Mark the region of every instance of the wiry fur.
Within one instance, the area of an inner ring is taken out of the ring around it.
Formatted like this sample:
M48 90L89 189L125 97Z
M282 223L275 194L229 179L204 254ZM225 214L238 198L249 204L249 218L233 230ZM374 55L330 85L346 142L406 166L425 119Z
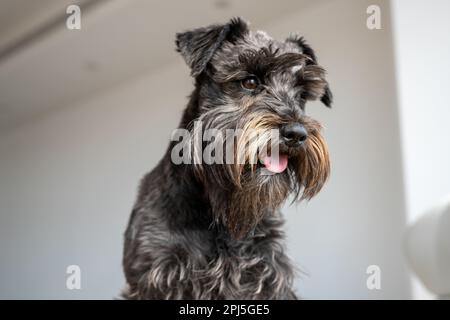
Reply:
M170 157L174 142L170 144L166 154L154 170L145 176L125 235L124 264L127 286L123 296L132 299L293 299L297 297L292 290L293 269L284 252L280 227L283 221L278 209L292 192L298 200L309 199L319 192L329 175L330 165L326 144L320 133L320 123L304 115L304 107L307 100L320 99L329 107L332 99L323 68L318 65L315 54L302 38L291 37L284 42L275 41L263 32L251 32L242 19L233 19L228 24L196 29L177 35L177 49L182 55L196 80L196 85L179 127L191 130L195 137L194 121L202 121L203 129L213 128L223 132L229 129L239 129L243 135L238 136L235 157L242 157L243 162L217 164L175 165ZM269 143L269 131L291 122L301 123L309 135L301 148L288 148L280 143L281 152L289 155L289 166L285 172L274 175L263 175L257 161L258 151ZM250 75L257 76L262 82L255 92L248 92L240 86L240 81ZM250 134L255 130L262 134L255 139Z

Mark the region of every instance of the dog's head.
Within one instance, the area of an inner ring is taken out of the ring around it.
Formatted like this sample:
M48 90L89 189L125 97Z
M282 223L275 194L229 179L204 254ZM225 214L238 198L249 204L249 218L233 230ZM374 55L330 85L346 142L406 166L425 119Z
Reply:
M329 175L330 165L327 147L321 133L321 124L305 115L305 105L308 100L321 100L326 106L331 107L332 95L325 77L325 70L318 64L316 56L311 47L301 37L290 37L284 41L276 41L262 31L251 32L246 22L238 18L223 25L215 25L177 34L176 41L177 48L190 68L192 76L196 79L197 92L194 109L189 110L189 128L196 135L193 124L197 120L201 130L214 130L222 136L214 139L216 147L220 143L229 147L230 136L226 133L233 129L238 134L231 138L233 143L231 148L215 149L215 156L229 160L228 151L233 150L232 161L209 163L198 161L194 171L206 186L214 212L223 212L219 218L236 238L240 238L255 226L265 212L272 211L280 206L290 193L294 193L297 199L309 199L318 193ZM203 142L199 156L205 156L205 146Z

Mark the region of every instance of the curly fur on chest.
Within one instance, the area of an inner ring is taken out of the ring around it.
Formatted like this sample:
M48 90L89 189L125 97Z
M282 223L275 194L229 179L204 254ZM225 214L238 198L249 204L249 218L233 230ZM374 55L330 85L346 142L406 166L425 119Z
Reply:
M201 212L197 209L190 211L189 204L169 205L177 194L176 190L169 194L162 188L155 174L150 173L143 181L141 193L145 194L138 202L132 214L125 236L124 267L128 285L122 296L129 299L294 299L295 295L291 289L293 277L292 268L281 243L283 235L280 230L282 220L278 213L266 217L248 237L238 241L231 239L227 232L218 226L208 225L208 220L200 217L208 216L208 212ZM180 185L173 185L168 188L181 189ZM169 214L166 206L170 207ZM208 210L201 206L201 210Z

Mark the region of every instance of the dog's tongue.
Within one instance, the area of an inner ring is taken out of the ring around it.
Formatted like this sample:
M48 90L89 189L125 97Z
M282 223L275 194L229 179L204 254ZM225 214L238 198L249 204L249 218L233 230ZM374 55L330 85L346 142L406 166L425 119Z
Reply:
M268 156L263 160L265 168L271 172L276 173L280 173L284 171L287 168L288 164L288 156L285 154L279 154L277 160L277 157Z

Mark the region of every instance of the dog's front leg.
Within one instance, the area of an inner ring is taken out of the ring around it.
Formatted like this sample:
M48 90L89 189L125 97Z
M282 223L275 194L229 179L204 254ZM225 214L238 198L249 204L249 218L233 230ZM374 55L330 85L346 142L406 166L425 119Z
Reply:
M171 255L172 256L159 257L153 260L150 266L141 275L134 284L130 284L128 289L124 296L129 299L135 299L139 300L152 299L160 300L167 299L193 299L193 285L191 272L181 258L175 255Z

